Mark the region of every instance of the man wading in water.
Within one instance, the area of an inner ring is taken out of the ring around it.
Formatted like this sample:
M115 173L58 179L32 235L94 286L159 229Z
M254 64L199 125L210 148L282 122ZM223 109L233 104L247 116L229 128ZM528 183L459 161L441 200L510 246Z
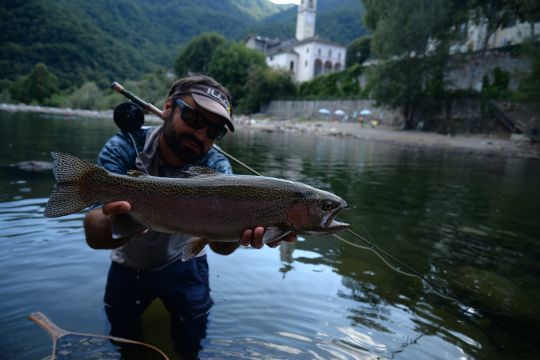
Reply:
M124 200L97 206L86 214L84 221L87 244L94 249L112 249L111 262L104 298L106 314L111 326L110 335L129 339L142 340L141 318L144 311L154 299L160 298L171 316L171 334L176 349L183 358L196 358L200 347L200 340L205 337L208 312L214 303L210 296L207 259L204 250L194 259L182 263L182 248L189 236L151 231L113 240L111 228L111 217L129 212L132 206ZM153 176L170 177L181 177L181 172L193 165L208 167L225 174L232 174L230 162L212 147L215 141L221 138L229 131L234 131L230 96L227 89L210 77L202 76L193 76L176 81L171 88L163 110L165 122L162 126L133 131L135 146L128 133L118 133L105 144L99 155L98 164L111 172L126 175L129 170L136 169ZM240 242L222 242L209 244L213 251L223 255L232 254L240 244L257 248L262 248L263 227L257 227L238 234ZM284 241L294 241L297 237L289 236ZM268 245L272 247L278 246L279 241Z

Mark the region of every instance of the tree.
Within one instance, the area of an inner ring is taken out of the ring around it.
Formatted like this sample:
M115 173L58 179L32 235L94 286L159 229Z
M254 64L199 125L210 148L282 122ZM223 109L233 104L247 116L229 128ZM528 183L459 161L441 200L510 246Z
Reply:
M457 29L452 22L456 19L447 1L441 0L365 0L366 9L365 22L373 31L371 48L380 63L368 70L368 89L372 98L379 103L401 111L405 119L404 127L408 129L415 127L415 115L418 105L425 100L428 89L430 93L440 93L444 87L443 72L448 59L449 45Z
M519 13L519 8L518 1L514 0L469 0L469 5L472 21L479 25L486 25L486 32L483 41L483 49L486 50L488 46L489 38L496 32L498 28L517 18Z
M518 90L516 94L516 98L521 101L528 102L533 102L537 103L540 102L540 46L530 41L525 44L524 52L530 58L531 64L531 72L523 76Z
M212 58L214 50L220 45L226 43L226 39L221 35L217 33L209 32L211 33L204 33L193 38L182 50L175 63L175 71L178 76L183 76L189 73L208 73L208 66Z
M260 111L260 106L266 104L277 97L291 96L295 95L296 89L295 85L291 79L290 74L284 70L275 70L269 67L266 65L255 65L250 67L246 84L246 97L241 101L240 108L250 113L256 112Z
M102 92L98 87L96 83L92 81L86 82L77 89L67 97L65 101L62 105L70 108L81 109L102 109L101 103L103 100L103 96Z
M346 67L349 67L355 64L361 64L368 59L371 55L371 36L366 35L356 39L348 45L347 50L346 63Z
M246 96L246 83L248 79L249 70L253 66L262 66L266 65L264 55L258 51L248 48L241 43L225 43L216 48L214 52L211 60L208 66L209 75L213 77L229 89L232 95L233 101L233 105L238 105Z
M518 13L517 15L520 20L526 22L530 23L530 34L532 39L536 38L535 29L535 23L540 21L540 1L536 0L517 0L518 9Z
M26 103L36 102L43 105L50 97L59 91L58 86L58 80L55 74L49 71L47 67L44 63L37 63L29 75L20 78L13 83L10 88L10 92L11 96L14 100Z

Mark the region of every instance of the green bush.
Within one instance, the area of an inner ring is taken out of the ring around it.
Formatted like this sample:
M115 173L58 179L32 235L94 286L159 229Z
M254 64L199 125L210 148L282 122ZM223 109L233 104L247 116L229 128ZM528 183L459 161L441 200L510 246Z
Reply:
M241 99L238 110L240 112L255 113L260 111L261 105L266 104L276 98L294 96L296 92L295 84L292 81L289 73L283 70L275 70L265 65L257 65L250 68L246 85L246 94L245 98Z
M363 69L359 64L355 64L341 72L335 72L318 76L311 80L300 84L298 92L298 96L304 99L324 99L347 98L365 98L365 93L360 85L360 76L362 75Z
M524 51L531 61L531 71L524 76L515 95L516 100L526 102L540 102L540 47L532 44L525 44Z
M482 96L489 98L504 98L509 96L508 86L510 79L510 73L501 69L497 65L492 72L493 76L493 80L491 83L488 76L484 75L482 79Z
M21 77L12 83L9 89L12 100L26 103L45 104L47 100L59 91L58 82L56 75L49 71L47 67L44 63L37 63L29 75Z
M110 89L109 84L102 86L93 81L88 81L72 92L66 95L58 94L50 100L50 103L55 106L83 109L103 110L112 109L122 102L127 101L126 98ZM146 101L156 105L158 108L162 106L167 96L167 92L172 84L173 79L169 78L164 69L160 69L154 72L144 75L139 81L129 80L121 84L128 90Z

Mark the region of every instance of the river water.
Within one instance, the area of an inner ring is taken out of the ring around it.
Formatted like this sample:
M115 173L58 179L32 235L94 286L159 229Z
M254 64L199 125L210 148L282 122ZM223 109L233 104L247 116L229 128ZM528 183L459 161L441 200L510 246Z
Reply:
M220 146L265 175L300 181L335 193L346 199L351 207L338 218L351 224L355 231L421 274L427 282L393 271L374 252L358 248L330 236L308 236L280 249L240 249L229 257L209 253L211 291L216 304L211 313L207 335L200 356L206 359L367 359L384 358L407 359L489 359L534 358L540 334L540 162L531 160L424 150L410 150L386 144L353 139L290 133L273 133L242 129L220 141ZM50 161L49 151L63 151L94 162L101 145L116 131L113 121L0 112L0 189L0 324L2 331L0 350L3 359L41 359L50 352L51 341L45 331L26 319L30 312L42 311L60 326L73 331L103 334L106 328L102 300L109 259L108 251L93 251L85 245L80 213L56 219L43 218L43 209L55 181L50 171L32 172L18 169L12 164L29 160ZM167 350L170 346L167 320L162 308L155 303L144 320L149 341ZM347 241L365 246L362 241L344 232ZM248 173L234 164L236 173ZM438 293L460 301L440 297Z

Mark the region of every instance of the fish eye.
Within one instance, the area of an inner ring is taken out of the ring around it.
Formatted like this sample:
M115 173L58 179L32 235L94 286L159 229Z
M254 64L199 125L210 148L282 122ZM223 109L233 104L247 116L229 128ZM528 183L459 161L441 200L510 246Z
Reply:
M323 211L327 211L331 210L337 206L337 204L331 201L327 200L328 201L324 201L322 205L322 209Z

